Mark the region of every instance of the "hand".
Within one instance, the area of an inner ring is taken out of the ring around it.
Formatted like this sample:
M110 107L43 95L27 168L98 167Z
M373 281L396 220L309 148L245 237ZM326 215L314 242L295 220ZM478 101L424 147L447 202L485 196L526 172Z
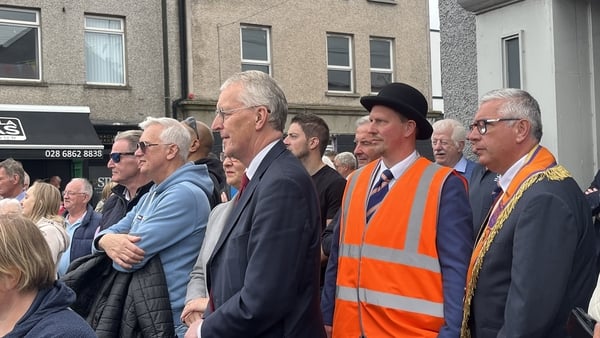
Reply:
M197 338L198 336L197 332L199 327L203 320L201 319L197 321L196 321L191 325L190 326L186 332L184 338Z
M332 336L332 326L328 325L324 325L325 330L327 338L331 338Z
M202 318L203 313L205 312L208 304L209 298L196 298L187 303L184 308L182 312L181 317L182 322L189 326L193 323Z
M141 262L144 256L144 251L134 244L140 241L142 237L126 234L104 234L97 244L101 247L114 262L125 269L131 269L133 265Z
M221 202L223 202L223 203L228 201L228 198L226 193L224 192L222 192L220 198L221 196Z
M598 189L594 187L595 188L588 188L584 193L587 195L598 191Z

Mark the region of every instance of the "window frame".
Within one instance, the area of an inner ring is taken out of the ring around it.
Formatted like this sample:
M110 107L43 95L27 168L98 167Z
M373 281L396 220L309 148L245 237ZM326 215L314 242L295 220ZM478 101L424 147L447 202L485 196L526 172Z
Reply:
M327 73L330 71L346 71L350 73L350 81L349 85L350 87L348 91L335 90L329 89L329 74L327 74L327 93L346 94L355 94L355 83L354 56L353 35L348 34L336 33L326 33L326 51ZM329 37L333 37L344 38L347 40L348 52L348 66L332 65L329 62Z
M15 20L4 19L0 19L0 24L7 25L11 25L21 27L30 27L36 29L37 33L36 58L36 65L38 69L38 74L37 78L24 78L2 77L0 73L0 81L34 82L42 82L42 63L41 40L41 28L40 17L41 15L40 10L33 9L19 8L8 7L4 6L0 6L0 9L8 11L19 12L26 12L35 14L35 22Z
M378 92L372 92L373 84L372 73L376 73L389 74L391 75L390 82L394 82L394 57L393 53L394 47L394 38L374 37L369 37L369 57L371 58L372 54L371 41L375 40L387 42L388 43L389 59L390 69L382 68L374 68L372 64L370 63L369 73L370 77L370 88L371 94L375 94Z
M245 64L250 66L254 65L259 66L264 66L268 67L268 74L272 75L271 47L271 28L267 26L250 25L246 24L242 24L240 27L240 58L241 62L240 67L243 72ZM244 59L244 51L243 47L244 43L243 36L243 30L245 29L261 30L266 32L266 52L267 60L249 59Z
M116 16L93 14L84 14L84 56L85 54L86 32L95 33L119 35L122 48L122 70L123 74L122 83L100 82L88 81L87 66L87 57L84 58L84 63L86 71L85 74L85 84L93 86L104 86L123 87L127 86L127 58L125 35L126 34L125 27L125 18ZM119 29L99 28L95 27L89 28L87 25L87 18L107 20L118 20L121 24Z
M515 88L510 85L511 79L509 69L509 53L507 44L508 42L516 39L518 48L518 63L519 68L518 75L519 87L516 89L521 89L524 87L523 60L523 32L522 30L515 33L502 36L501 40L502 62L502 82L504 88Z

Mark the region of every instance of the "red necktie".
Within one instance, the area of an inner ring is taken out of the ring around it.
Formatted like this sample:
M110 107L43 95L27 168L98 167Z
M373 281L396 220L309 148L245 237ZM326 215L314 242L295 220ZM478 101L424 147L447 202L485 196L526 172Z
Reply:
M249 181L249 179L246 174L245 172L242 178L240 189L239 189L236 197L236 201L240 199L243 192Z

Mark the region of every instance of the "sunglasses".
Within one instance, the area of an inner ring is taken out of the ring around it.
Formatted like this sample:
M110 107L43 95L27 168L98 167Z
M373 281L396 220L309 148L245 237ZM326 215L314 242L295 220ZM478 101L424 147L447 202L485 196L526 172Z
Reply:
M154 146L163 145L167 145L163 143L151 143L144 141L137 143L137 149L138 149L143 153L145 154L147 149Z
M192 116L189 117L182 121L195 132L197 138L199 139L199 135L195 118Z
M110 157L114 163L119 163L121 160L121 156L132 156L136 153L132 152L115 152L110 154Z

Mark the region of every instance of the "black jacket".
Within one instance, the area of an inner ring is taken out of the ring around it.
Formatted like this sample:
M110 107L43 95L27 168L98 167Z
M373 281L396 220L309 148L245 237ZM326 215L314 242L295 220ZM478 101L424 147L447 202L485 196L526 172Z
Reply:
M105 254L84 256L71 264L69 272L60 279L75 292L78 296L71 308L85 319L95 331L98 337L174 337L174 327L168 291L162 265L158 255L151 259L144 268L131 273L120 272L112 268L112 260Z
M100 231L104 230L121 220L138 202L143 195L148 192L153 183L154 182L150 182L139 188L135 196L129 201L125 200L124 194L126 187L119 184L112 189L112 193L105 202L103 208L102 217L100 223Z
M212 196L208 196L211 208L214 208L217 204L221 203L221 192L226 191L227 186L225 173L224 171L222 162L214 158L208 157L193 162L196 164L203 164L207 166L209 174L214 186Z

